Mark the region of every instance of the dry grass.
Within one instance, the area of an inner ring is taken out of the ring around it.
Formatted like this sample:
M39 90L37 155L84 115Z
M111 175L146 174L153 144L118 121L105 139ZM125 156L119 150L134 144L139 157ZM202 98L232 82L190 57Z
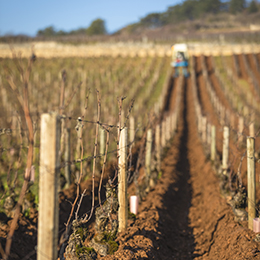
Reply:
M170 57L171 53L170 46L166 44L162 45L149 43L134 43L130 42L126 43L121 42L115 43L99 43L90 45L84 44L78 46L67 44L63 44L55 42L35 42L33 43L13 44L11 47L7 44L0 44L0 57L5 58L11 57L12 53L10 47L14 48L16 52L20 53L22 57L29 57L31 54L31 49L33 48L37 57L47 58L60 57L90 57L111 56L115 57L120 56L126 57L129 56L131 57L138 56L142 57L147 56L162 56L166 55ZM256 45L248 44L241 45L237 44L226 44L223 42L222 44L204 43L189 43L189 49L190 55L200 55L202 52L206 55L212 54L213 55L218 55L221 53L224 55L230 55L233 53L239 53L243 52L245 53L260 52L260 47Z

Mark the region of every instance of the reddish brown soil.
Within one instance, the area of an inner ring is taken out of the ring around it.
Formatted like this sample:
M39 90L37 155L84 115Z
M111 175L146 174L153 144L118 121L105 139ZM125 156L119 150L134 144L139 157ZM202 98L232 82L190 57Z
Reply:
M247 222L238 223L234 221L234 216L231 209L220 195L218 180L212 169L211 164L205 157L204 152L196 131L195 118L190 83L188 82L184 89L184 99L181 118L178 131L163 163L163 175L154 189L141 204L140 211L135 221L127 230L118 237L119 249L113 256L108 256L103 259L260 259L260 244L253 241L255 234L247 229Z
M197 132L190 79L188 79L183 88L183 97L180 120L177 132L168 149L162 164L162 175L154 188L140 204L139 211L134 221L130 221L127 230L118 236L119 250L113 255L98 259L214 259L260 259L260 243L254 241L256 234L247 229L247 222L235 222L232 210L224 198L220 196L219 182L210 162L206 157ZM33 220L21 218L18 228L15 233L13 242L11 259L36 259L35 249L37 233L36 224L37 215ZM206 94L199 68L197 68L200 94L204 109L211 117L212 123L218 123ZM64 205L66 197L62 197L60 227L62 232L64 228L63 224L68 216L69 203ZM0 227L1 244L4 245L4 239L8 226ZM72 197L73 190L65 192L63 196ZM170 109L174 106L170 103L168 107Z

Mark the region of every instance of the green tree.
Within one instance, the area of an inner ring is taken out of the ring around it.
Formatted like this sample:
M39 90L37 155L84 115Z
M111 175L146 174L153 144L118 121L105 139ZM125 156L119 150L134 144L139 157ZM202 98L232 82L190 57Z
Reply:
M252 0L249 5L248 10L249 13L254 13L258 11L258 7L256 1L254 0Z
M38 30L37 35L38 36L43 36L48 37L56 35L56 32L53 26L49 26L42 30Z
M199 0L198 2L199 8L201 12L201 14L208 13L218 13L220 11L221 7L222 4L220 0Z
M229 11L234 14L241 12L245 9L246 1L244 0L230 0L229 7Z
M210 13L216 13L222 10L223 8L223 3L219 0L187 0L180 4L169 7L167 11L166 12L161 14L161 18L160 18L164 24L183 21L188 20L193 20L200 17L205 14Z
M94 20L91 24L86 30L87 35L101 35L106 34L107 30L106 32L105 24L104 20L100 19L95 19L97 20Z
M163 25L163 20L162 22L161 15L162 17L161 13L152 13L148 15L140 20L140 23L145 26L152 27L158 27Z

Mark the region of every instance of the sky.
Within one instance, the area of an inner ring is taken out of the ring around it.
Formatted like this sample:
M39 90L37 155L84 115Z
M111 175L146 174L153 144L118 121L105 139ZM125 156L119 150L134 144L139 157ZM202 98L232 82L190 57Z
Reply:
M120 29L129 24L138 22L140 18L144 17L148 14L155 12L165 12L169 6L173 6L184 1L181 0L132 0L128 1L122 0L65 0L46 0L42 1L36 0L0 0L0 35L13 34L13 35L22 34L30 36L35 36L38 30L43 29L49 26L53 26L57 30L71 31L81 27L85 28L90 26L91 22L99 18L103 19L108 33L112 33Z

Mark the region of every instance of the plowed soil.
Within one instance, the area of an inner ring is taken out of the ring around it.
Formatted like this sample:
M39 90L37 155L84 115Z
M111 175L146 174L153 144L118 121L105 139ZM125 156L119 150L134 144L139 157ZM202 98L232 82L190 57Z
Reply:
M177 132L170 144L162 163L162 174L156 185L140 204L139 211L134 221L129 221L129 225L126 231L119 234L117 241L119 245L119 250L112 255L98 259L209 259L260 259L260 243L254 241L256 234L247 228L247 222L238 222L234 220L234 215L231 208L227 203L225 198L220 195L219 181L210 162L206 156L197 132L193 100L190 79L186 79L182 91L181 113ZM36 216L35 220L21 219L13 240L11 259L36 259L36 241L37 237ZM203 101L203 105L212 116L212 121L216 121L209 99L205 97L205 91L199 71L197 71L199 84L200 97ZM1 243L4 247L4 237L9 225L0 227ZM60 209L64 214L60 217L61 223L67 219L69 212L61 204ZM174 97L168 105L169 110L173 107ZM65 195L70 193L66 190Z
M154 189L140 205L140 212L132 226L119 236L118 241L120 245L118 251L112 256L108 256L103 259L228 259L260 259L260 244L254 241L255 233L247 229L247 222L236 222L231 208L220 194L219 181L210 163L205 156L200 140L197 133L190 81L188 80L183 89L182 111L178 131L163 161L163 174Z

